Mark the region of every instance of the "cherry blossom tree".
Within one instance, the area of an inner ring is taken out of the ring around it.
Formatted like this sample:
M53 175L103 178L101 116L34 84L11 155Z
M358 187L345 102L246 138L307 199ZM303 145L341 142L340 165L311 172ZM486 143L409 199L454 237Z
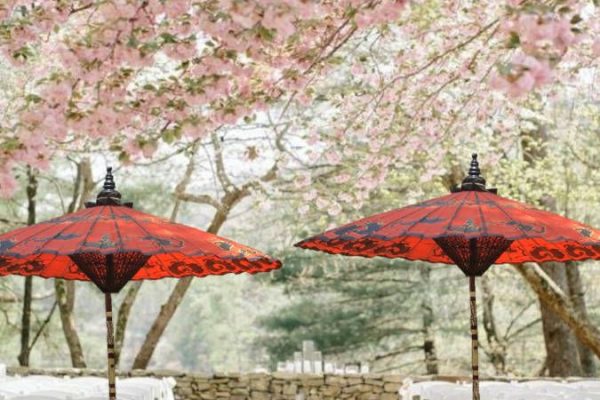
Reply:
M125 162L141 157L151 158L161 143L196 140L222 125L232 125L282 103L304 106L320 101L321 90L333 84L340 69L350 68L353 78L351 92L325 101L329 121L339 128L331 131L326 123L312 126L318 141L335 139L368 141L374 155L387 146L397 147L396 155L375 156L368 160L358 184L367 190L378 185L403 148L418 148L454 132L457 122L476 115L481 120L504 103L504 96L489 94L489 85L514 98L553 82L564 59L590 60L599 53L600 43L593 39L598 28L593 2L581 0L482 2L446 2L394 0L286 1L186 0L26 1L8 0L0 4L0 49L12 72L11 95L2 99L0 190L7 196L16 188L12 169L21 163L44 169L53 155L79 148L109 148ZM328 163L340 163L346 156L326 150ZM339 212L340 206L327 201L331 213ZM336 178L342 181L349 176L343 173Z

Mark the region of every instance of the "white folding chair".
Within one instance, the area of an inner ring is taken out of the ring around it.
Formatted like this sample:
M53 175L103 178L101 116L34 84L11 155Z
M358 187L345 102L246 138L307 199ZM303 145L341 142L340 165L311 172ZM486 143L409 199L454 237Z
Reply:
M425 381L412 384L406 388L406 396L410 399L417 395L424 399L431 395L432 390L440 389L443 391L451 390L451 388L458 385L447 382L437 381Z
M142 377L138 377L136 378L131 378L120 380L117 387L117 392L119 392L119 388L126 390L144 395L144 399L149 400L163 399L164 395L163 388L160 380L154 378Z
M579 400L600 400L600 392L592 393L594 392L587 392L584 390L582 391L576 392L577 396L572 398L575 398Z
M584 380L586 381L579 381L570 383L569 385L576 388L581 389L592 390L598 392L600 392L600 381Z
M463 385L457 384L446 383L445 385L435 385L423 388L422 398L430 400L429 399L433 400L442 399L449 396L453 399L458 399L465 394L472 393L472 390L470 386L467 387Z
M37 394L33 393L35 394L30 394L13 397L9 398L9 400L80 400L76 397L68 397L64 394L57 394L53 395L47 394Z

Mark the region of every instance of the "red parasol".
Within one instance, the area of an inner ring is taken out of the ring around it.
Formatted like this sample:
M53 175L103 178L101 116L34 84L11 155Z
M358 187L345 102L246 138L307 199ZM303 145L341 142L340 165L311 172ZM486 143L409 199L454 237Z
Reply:
M281 266L279 261L248 247L203 231L134 210L131 203L121 203L121 195L115 188L111 168L108 168L104 188L99 194L95 203L86 203L86 209L0 235L0 276L12 274L76 280L91 281L105 293L107 330L109 396L111 400L116 399L113 330L111 293L116 293L130 280L157 279L172 277L219 275L230 273L253 273L270 271Z
M497 196L496 189L485 189L485 179L481 177L476 154L474 154L468 176L454 193L417 204L368 217L299 242L296 246L309 249L351 256L401 258L439 263L455 264L469 277L471 301L471 324L473 343L473 399L479 399L477 345L477 324L475 286L475 277L483 274L492 264L600 259L600 231L585 225L546 211L536 209L528 205Z

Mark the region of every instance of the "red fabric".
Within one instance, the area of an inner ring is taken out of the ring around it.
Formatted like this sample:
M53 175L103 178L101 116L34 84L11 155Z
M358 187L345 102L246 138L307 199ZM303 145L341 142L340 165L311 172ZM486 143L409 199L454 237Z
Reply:
M151 257L133 276L133 280L175 277L217 275L229 273L253 273L269 271L281 267L281 262L251 248L221 237L191 227L175 223L122 206L97 206L0 235L0 276L11 274L30 275L78 280L91 280L71 260L70 255L82 253L94 253L108 254L138 252Z
M436 243L436 238L459 237L466 239L485 237L498 237L511 240L512 244L497 258L496 263L510 263L600 259L600 231L588 226L549 212L536 209L525 204L504 198L488 192L462 191L428 201L365 218L302 241L296 246L336 254L370 257L377 256L453 264L455 263Z

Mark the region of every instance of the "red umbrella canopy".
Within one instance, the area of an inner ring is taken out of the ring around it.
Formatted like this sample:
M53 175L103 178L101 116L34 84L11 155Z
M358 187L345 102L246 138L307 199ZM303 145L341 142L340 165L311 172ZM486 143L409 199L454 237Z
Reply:
M120 194L114 190L114 183L109 169L104 192L117 197L115 201L99 201L91 204L90 208L0 235L0 276L11 274L61 278L73 280L92 280L104 293L117 292L130 280L157 279L168 277L219 275L229 273L253 273L269 271L281 267L281 262L256 250L227 239L187 226L170 222L164 219L132 209L130 204L120 205Z
M475 154L472 167L461 191L417 204L371 216L328 231L297 243L298 247L351 256L401 258L441 263L456 264L468 275L482 275L492 263L511 263L600 259L600 231L586 225L528 205L496 195L493 189L478 190L478 186L485 185L485 180L480 177Z

